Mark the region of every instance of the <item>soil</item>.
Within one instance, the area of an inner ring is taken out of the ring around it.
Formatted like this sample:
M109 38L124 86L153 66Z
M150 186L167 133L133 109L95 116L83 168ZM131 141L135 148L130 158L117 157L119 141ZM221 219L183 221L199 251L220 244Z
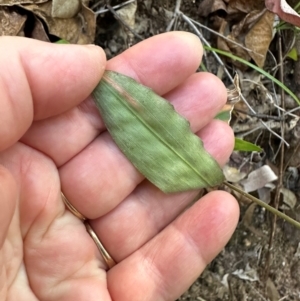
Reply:
M271 252L269 248L270 237L272 232L273 215L264 209L239 198L241 211L240 222L232 238L216 259L211 263L193 285L177 300L202 301L217 301L221 300L244 301L259 301L300 300L300 230L281 220L277 220ZM149 0L147 1L138 1L138 7L135 16L135 33L144 39L160 33L165 32L172 19L176 0L163 1ZM139 42L139 38L135 36L128 42L120 24L110 12L98 18L96 43L104 47L108 59L123 51L132 44ZM208 19L199 19L198 8L200 1L184 0L181 4L181 11L191 18L204 24L209 25ZM300 221L300 212L298 188L298 176L297 171L295 177L287 176L292 183L284 182L285 186L289 185L297 197L297 203L293 210L285 210L286 214ZM190 26L181 19L177 19L173 29L193 32ZM266 146L264 161L268 160L273 161L274 166L278 165L278 160L272 158L269 143L265 145L261 141L261 146ZM209 64L209 72L217 73L218 65L212 57L208 56L206 59ZM293 63L289 62L285 77L289 83L293 83ZM202 34L214 45L214 36L204 30ZM279 145L279 141L273 140L270 144ZM121 1L111 1L112 6ZM291 140L293 136L286 138ZM243 158L249 158L248 154ZM226 77L224 83L227 84ZM296 145L295 141L291 144Z

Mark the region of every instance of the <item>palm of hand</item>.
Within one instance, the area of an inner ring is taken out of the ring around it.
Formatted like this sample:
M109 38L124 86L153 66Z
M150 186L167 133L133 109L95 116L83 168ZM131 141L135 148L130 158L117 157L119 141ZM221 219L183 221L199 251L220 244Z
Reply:
M81 47L51 45L28 40L7 38L2 41L7 48L1 47L3 54L0 63L5 66L5 55L17 58L9 63L21 74L15 73L17 90L3 89L1 98L7 108L5 128L10 128L8 133L0 123L0 144L3 150L0 154L0 217L3 227L0 237L0 300L123 300L173 300L184 291L225 244L234 228L237 218L237 205L230 196L222 192L208 194L178 217L196 196L196 192L165 195L146 181L127 160L114 144L104 127L92 102L88 97L101 75L99 70L103 71L104 61L97 49L93 56ZM224 164L230 153L232 145L232 135L228 126L216 121L210 122L224 100L225 90L217 79L207 74L192 75L199 63L201 49L198 42L188 34L173 33L156 37L137 45L108 63L107 68L134 77L171 101L179 112L190 120L193 131L201 136L208 151L214 155L220 164ZM106 273L105 264L94 243L87 233L82 222L65 209L60 193L62 189L71 203L86 217L102 242L118 264ZM4 74L4 88L8 87L10 72ZM16 106L7 105L17 100ZM41 71L42 65L48 73ZM219 88L210 90L214 85Z

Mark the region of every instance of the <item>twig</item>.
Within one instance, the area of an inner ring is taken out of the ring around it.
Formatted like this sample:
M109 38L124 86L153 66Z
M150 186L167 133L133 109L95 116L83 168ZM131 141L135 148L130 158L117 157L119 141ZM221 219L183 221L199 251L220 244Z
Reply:
M279 106L278 106L275 104L273 104L275 108L276 107L278 110L282 111L283 115L283 117L288 116L290 116L294 118L298 118L299 120L299 116L292 113L293 112L298 110L295 109L300 109L300 106L289 111L287 111L283 109Z
M192 19L190 19L192 23L193 23L202 28L203 28L208 31L212 33L231 43L245 50L249 53L253 53L259 56L263 56L263 55L256 52L248 48L237 42L233 40L231 40L225 36L214 30Z
M284 117L272 116L273 115L261 114L258 113L254 114L252 112L248 112L238 109L234 108L234 111L247 115L252 117L261 118L270 119L278 121L284 121L285 119Z
M279 105L279 104L276 91L274 82L272 80L271 83L273 89L274 101L277 103L272 105L276 108L277 108L277 113L280 118L281 116L281 111L285 111ZM275 64L275 67L271 70L275 71L273 73L274 78L276 76L277 70L283 66L283 59L281 55L281 60L278 64L275 57L271 51L269 49L268 52L270 56L273 60ZM280 141L280 143L274 155L272 160L275 161L277 157L277 156L281 150L282 145L282 141ZM283 126L283 124L281 124L281 132L283 132L284 131Z
M283 301L287 299L288 298L290 297L288 296L287 295L283 297L278 300L279 301Z
M98 5L100 5L102 1L100 1L102 0L98 1L91 6L91 10L96 9L94 8L98 7Z
M296 94L299 94L300 90L299 83L300 85L300 61L299 59L295 62L294 69L294 83L296 90ZM295 47L297 52L298 58L300 55L300 37L299 32L296 36Z
M244 197L249 199L257 204L262 207L266 209L275 215L276 215L290 223L297 228L300 229L300 222L299 222L295 220L283 213L273 207L262 201L247 193L241 189L240 189L234 185L229 183L229 182L224 181L223 184L242 195Z
M204 44L208 46L208 47L212 47L210 45L197 28L193 23L191 20L191 19L181 12L180 11L180 16L189 24L196 34L200 39L200 40L204 42ZM226 74L232 83L234 82L233 79L225 65L218 55L213 51L212 52L219 64L223 67ZM271 132L271 133L282 141L288 146L290 145L279 135L275 132L269 128L267 124L261 120L260 121L267 130ZM241 93L241 98L246 105L253 114L256 114L256 112L250 105L242 94Z
M271 83L272 85L274 98L277 106L276 107L278 111L278 115L280 116L281 114L280 109L281 109L278 104L278 100L276 91L275 84L272 80ZM271 58L273 59L275 66L278 66L277 61L273 53L269 50L268 51L268 52ZM273 75L275 75L277 71L275 71Z
M210 44L208 42L203 36L197 28L192 22L191 19L181 12L180 11L180 16L190 25L201 41L203 41L205 45L209 46L210 48ZM229 72L225 65L219 56L214 52L213 53L213 54L218 62L224 69L225 72L229 79L230 79L231 83L234 83L234 79L233 78Z
M176 0L176 3L174 11L173 16L169 24L166 29L167 32L171 30L174 24L177 20L180 13L181 2L183 1L179 0Z
M294 112L299 110L300 108L300 106L298 106L290 110L285 112L284 115L289 115Z
M125 6L136 1L137 0L131 0L127 1L123 3L116 5L112 7L115 11L116 10ZM107 8L103 8L95 12L96 15L98 15L111 11ZM100 2L96 3L96 4L92 6L92 9L96 7L99 3Z
M283 186L284 161L284 144L281 144L280 151L280 160L278 178L278 183L276 187L276 191L274 201L274 208L277 210L279 206L280 196L280 191ZM276 229L277 221L277 215L274 215L273 218L270 236L268 250L266 258L265 279L267 279L269 275L270 268L271 262L271 258ZM279 54L279 62L280 62L279 66L279 71L280 81L283 82L283 66L282 61L283 63L282 50L282 41L280 31L279 34L278 38ZM281 89L281 105L284 110L285 108L285 104L284 99L285 95L283 89ZM284 125L282 121L281 123L281 130L282 128L281 134L283 138L284 136Z
M117 14L113 7L109 4L106 5L108 9L121 24L127 29L137 38L141 40L144 40L144 38L138 34ZM136 1L131 1L133 2L137 1L135 0Z

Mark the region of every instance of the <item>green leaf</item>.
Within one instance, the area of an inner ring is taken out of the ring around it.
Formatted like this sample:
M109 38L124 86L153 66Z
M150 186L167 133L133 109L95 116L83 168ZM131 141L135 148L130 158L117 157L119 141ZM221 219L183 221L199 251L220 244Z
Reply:
M230 121L231 117L230 111L221 111L215 116L214 120L215 119L227 122L228 123Z
M66 40L62 39L59 40L54 43L57 44L70 44L70 42Z
M298 59L298 56L296 47L293 47L289 52L287 55L287 56L295 61L299 60Z
M221 110L214 118L215 119L216 119L227 122L228 124L230 123L232 111L234 106L229 104L225 104Z
M235 141L234 150L241 151L248 151L250 152L255 151L260 152L263 150L258 146L256 145L251 143L238 138L235 138Z
M93 92L96 104L99 109L108 130L119 148L138 170L151 182L166 193L184 191L218 185L223 181L223 174L218 164L204 148L201 140L191 132L188 121L182 117L176 112L171 104L156 94L150 89L138 83L131 78L111 71L106 71L102 79Z

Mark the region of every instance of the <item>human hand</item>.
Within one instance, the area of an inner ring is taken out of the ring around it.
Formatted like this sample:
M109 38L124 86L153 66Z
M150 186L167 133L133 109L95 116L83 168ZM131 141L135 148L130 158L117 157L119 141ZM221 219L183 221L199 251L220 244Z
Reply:
M144 179L123 155L107 133L96 108L89 95L100 79L105 67L135 78L172 102L178 112L190 121L192 130L201 137L206 148L222 166L227 160L233 148L233 134L227 124L212 119L226 101L226 89L214 75L202 73L194 74L201 60L202 49L197 37L187 33L168 33L151 38L131 48L106 64L103 52L97 47L86 47L71 45L55 45L22 38L0 37L0 186L0 301L24 300L28 301L143 300L174 300L183 293L224 246L234 230L238 219L238 206L233 197L222 190L211 192L190 207L192 201L197 195L197 191L166 195ZM107 272L104 261L82 222L66 209L61 197L61 190L76 209L89 219L89 223L105 247L118 264Z

